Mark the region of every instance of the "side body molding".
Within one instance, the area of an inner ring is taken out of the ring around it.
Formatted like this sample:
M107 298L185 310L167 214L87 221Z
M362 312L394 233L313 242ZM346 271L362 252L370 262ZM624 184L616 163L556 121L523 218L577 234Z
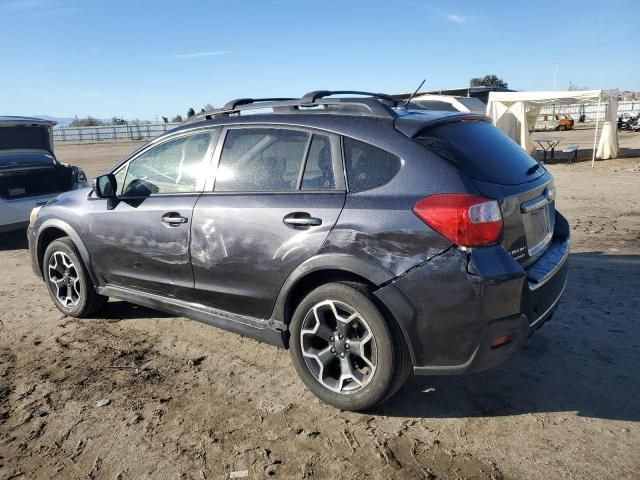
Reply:
M67 223L58 219L53 218L45 220L39 227L35 241L35 250L38 254L38 260L43 253L41 245L41 240L44 232L50 228L54 228L64 231L73 241L85 265L93 283L96 288L99 286L98 280L93 269L89 253L81 238L75 230ZM42 264L39 262L40 273L42 276Z
M391 280L396 277L393 273L381 266L369 261L365 260L346 254L340 254L329 253L317 255L311 258L301 264L292 272L284 283L277 297L271 319L277 321L285 321L285 307L288 298L291 292L298 282L311 273L324 270L336 270L343 271L350 274L355 274L378 286Z

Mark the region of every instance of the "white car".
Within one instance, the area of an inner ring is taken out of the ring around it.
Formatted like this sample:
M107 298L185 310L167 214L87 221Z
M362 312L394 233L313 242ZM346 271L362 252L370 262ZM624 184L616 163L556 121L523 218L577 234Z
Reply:
M0 232L4 232L22 229L28 226L30 213L33 208L44 204L59 193L87 186L87 180L84 172L79 167L58 163L53 151L53 128L55 122L35 118L23 117L0 116Z
M423 94L415 96L412 100L411 104L421 109L429 110L450 111L458 111L468 113L474 113L485 114L486 110L486 104L477 98L446 95Z

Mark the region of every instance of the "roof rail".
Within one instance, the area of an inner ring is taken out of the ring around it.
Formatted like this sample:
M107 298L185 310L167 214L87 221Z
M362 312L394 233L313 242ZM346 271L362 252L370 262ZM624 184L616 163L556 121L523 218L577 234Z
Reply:
M308 93L302 98L261 98L257 99L245 98L237 99L227 102L222 108L199 113L187 119L185 123L190 123L201 120L208 120L225 117L246 110L252 110L266 108L271 108L275 111L282 112L304 112L311 107L324 106L326 110L330 110L334 112L354 112L347 107L352 106L360 108L359 112L367 115L391 118L397 117L391 107L398 105L398 101L387 95L356 91L333 91L323 90ZM327 96L346 94L363 95L370 98L325 98Z
M337 90L333 91L329 90L318 90L306 93L302 98L302 103L315 103L318 99L322 99L329 96L340 95L359 95L372 97L390 102L394 106L398 104L398 100L393 98L391 95L380 93L375 93L363 91L347 90Z
M267 108L286 107L297 107L300 103L300 99L251 99L247 98L245 99L237 99L226 103L222 108L201 112L188 118L184 123L191 123L196 121L213 119L226 117L244 110L251 110Z
M267 102L278 102L296 100L295 98L285 97L287 98L279 98L261 98L257 99L247 98L243 98L232 100L226 103L222 108L223 111L231 111L235 110L237 106L249 105L254 103Z

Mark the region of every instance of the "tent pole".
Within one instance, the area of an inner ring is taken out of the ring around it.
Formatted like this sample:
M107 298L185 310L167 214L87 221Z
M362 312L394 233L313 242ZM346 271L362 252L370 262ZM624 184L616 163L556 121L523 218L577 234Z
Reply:
M590 166L594 167L595 163L596 149L597 138L599 126L599 117L601 102L601 96L599 96L598 102L598 106L596 114L597 115L596 120L596 125L594 137L593 147L592 160L592 165Z

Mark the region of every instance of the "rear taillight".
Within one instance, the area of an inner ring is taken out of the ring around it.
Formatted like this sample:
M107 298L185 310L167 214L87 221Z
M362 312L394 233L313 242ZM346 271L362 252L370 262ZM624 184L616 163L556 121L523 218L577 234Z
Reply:
M439 233L455 244L466 247L483 246L497 243L502 233L503 223L500 207L496 200L469 194L434 194L417 201L413 208L414 213L423 221Z

